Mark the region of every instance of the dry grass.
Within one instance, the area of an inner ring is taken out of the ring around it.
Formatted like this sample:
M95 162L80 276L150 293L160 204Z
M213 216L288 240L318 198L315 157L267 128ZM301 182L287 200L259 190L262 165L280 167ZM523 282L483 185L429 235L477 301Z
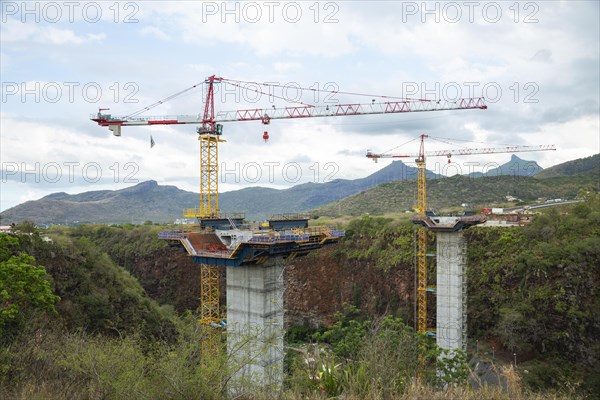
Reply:
M507 391L498 386L489 387L485 386L479 389L475 389L468 387L456 387L445 390L438 390L432 387L416 383L411 384L404 393L390 396L383 396L377 392L359 396L352 394L352 388L348 388L350 393L347 392L336 398L342 400L378 400L382 399L391 400L583 400L584 398L573 393L562 394L554 393L532 393L524 389L521 384L521 378L515 369L511 365L503 368L501 372L504 376L508 384L508 389ZM289 392L283 397L289 400L330 399L322 393L313 393L308 395Z

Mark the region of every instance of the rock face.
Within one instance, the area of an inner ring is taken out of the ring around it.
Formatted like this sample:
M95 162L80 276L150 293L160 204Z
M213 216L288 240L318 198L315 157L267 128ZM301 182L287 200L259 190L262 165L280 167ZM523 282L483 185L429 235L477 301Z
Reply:
M344 304L353 304L368 314L376 317L388 313L394 313L412 321L414 315L413 300L414 280L413 270L399 268L386 271L364 262L354 261L345 263L337 260L333 255L333 248L321 249L317 254L297 259L289 263L285 271L286 286L285 297L285 320L287 325L306 325L314 327L331 323L334 313L343 309Z
M488 176L489 177L506 175L509 176L532 176L537 174L544 169L534 161L524 160L513 154L509 162L495 167L493 163L483 166L486 173L476 172L467 175L474 177Z
M413 321L413 274L411 270L403 269L383 270L367 263L354 261L342 265L332 254L333 249L328 248L314 254L288 262L284 272L285 288L284 298L286 326L295 325L305 325L313 327L332 323L334 313L343 310L345 304L351 304L360 308L369 315L378 316L388 313L395 313ZM180 311L187 309L196 310L199 305L200 284L199 279L199 266L193 263L188 255L177 248L168 248L154 254L142 257L126 267L141 283L150 296L160 301L172 304ZM225 304L225 287L223 278L221 290L222 303Z
M196 310L199 306L200 291L199 286L199 265L192 262L191 258L184 251L174 247L170 247L151 254L143 255L130 263L123 263L125 268L133 275L137 277L149 296L159 301L171 304L179 311L183 311L187 309Z
M359 307L364 312L375 317L388 313L393 313L403 317L408 321L412 321L414 316L413 289L413 271L409 268L396 268L385 271L366 261L346 261L334 255L334 248L325 248L307 256L288 261L284 271L285 287L284 297L285 319L286 326L297 325L317 326L332 323L334 313L343 310L346 303ZM195 310L199 307L200 287L199 265L192 262L191 258L178 247L169 247L147 254L140 255L134 260L116 260L138 279L150 297L156 299L161 303L172 304L178 311ZM225 304L226 291L225 287L226 277L223 276L221 290L221 303Z

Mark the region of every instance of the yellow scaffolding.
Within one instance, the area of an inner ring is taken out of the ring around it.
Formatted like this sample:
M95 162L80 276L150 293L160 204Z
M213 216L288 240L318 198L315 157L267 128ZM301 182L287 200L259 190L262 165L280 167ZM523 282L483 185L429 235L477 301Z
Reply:
M417 331L427 335L427 265L427 249L428 235L427 230L420 225L417 229L417 286L416 290L417 302ZM424 217L426 210L426 167L424 157L416 160L418 170L417 183L418 186L417 195L418 200L417 205L417 212L420 217ZM425 358L426 345L424 344L420 350L419 355L419 366L417 372L417 378L419 382L423 382L426 368L426 356Z

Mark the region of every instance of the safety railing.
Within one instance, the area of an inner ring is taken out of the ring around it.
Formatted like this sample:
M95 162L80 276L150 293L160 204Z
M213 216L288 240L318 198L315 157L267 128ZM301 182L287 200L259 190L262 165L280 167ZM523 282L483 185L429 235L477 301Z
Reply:
M159 239L180 239L186 236L180 231L163 231L158 234Z
M309 239L309 234L289 234L287 235L260 235L254 236L247 242L254 243L270 243L286 241L305 241Z
M308 215L304 213L277 213L279 214L274 214L269 217L268 220L298 220L309 219Z
M215 219L245 219L245 213L241 212L235 212L221 213L209 215L205 215L203 211L202 213L200 208L184 208L183 211L183 216L186 218L192 218Z

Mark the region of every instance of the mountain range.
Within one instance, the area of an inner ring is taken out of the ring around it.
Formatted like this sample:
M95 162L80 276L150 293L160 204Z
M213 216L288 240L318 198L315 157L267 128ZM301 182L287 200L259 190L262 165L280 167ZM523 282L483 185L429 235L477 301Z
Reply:
M2 224L29 220L41 224L104 223L142 222L148 220L159 222L169 222L181 217L182 209L197 206L200 197L197 193L181 190L174 186L163 186L152 180L119 190L92 191L71 195L63 192L50 194L38 200L29 201L6 210L1 214ZM338 179L327 183L305 183L283 190L261 187L251 187L219 194L219 209L227 212L244 212L249 220L263 220L271 214L277 213L306 211L345 197L393 180L411 180L417 177L417 168L395 161L367 177L353 180ZM434 180L439 175L427 170L427 177Z
M437 210L445 208L456 207L466 203L475 209L479 207L489 207L507 202L506 196L510 195L526 202L531 202L540 198L554 199L559 198L573 198L579 194L580 189L600 191L600 154L591 157L570 161L547 169L533 176L521 176L511 173L495 176L491 170L483 177L475 178L471 176L457 175L447 178L427 181L427 204L429 209ZM393 181L378 186L374 188L345 198L337 202L325 205L312 211L312 215L321 215L334 216L342 214L347 215L376 214L408 210L416 206L416 190L413 182ZM504 171L527 171L513 164L512 168L499 168Z
M181 217L182 210L198 204L198 194L169 186L158 185L157 181L146 181L125 189L94 191L71 195L63 192L51 194L40 199L26 202L4 211L0 216L2 224L29 220L39 224L106 223L142 222L148 220L156 222L169 222ZM372 203L389 203L399 198L400 193L410 197L403 204L403 208L410 208L414 190L412 180L416 179L417 169L400 161L395 161L367 177L353 180L340 179L325 183L306 183L282 190L260 187L252 187L221 193L219 197L220 209L224 211L243 211L249 220L261 220L273 213L309 211L344 199L374 191L382 187L395 187L399 191L373 198ZM430 181L429 187L442 186L460 179L481 182L479 186L491 184L492 193L512 194L511 187L515 183L494 175L530 175L532 170L542 170L536 163L513 156L509 162L487 172L486 176L476 179L461 177L439 179L440 175L428 170L426 175ZM471 187L459 199L447 193L441 194L449 201L472 202L469 195L479 192ZM435 190L429 192L430 200L435 202ZM574 169L567 166L555 173L560 175L565 168L569 171ZM590 162L585 162L588 169Z

